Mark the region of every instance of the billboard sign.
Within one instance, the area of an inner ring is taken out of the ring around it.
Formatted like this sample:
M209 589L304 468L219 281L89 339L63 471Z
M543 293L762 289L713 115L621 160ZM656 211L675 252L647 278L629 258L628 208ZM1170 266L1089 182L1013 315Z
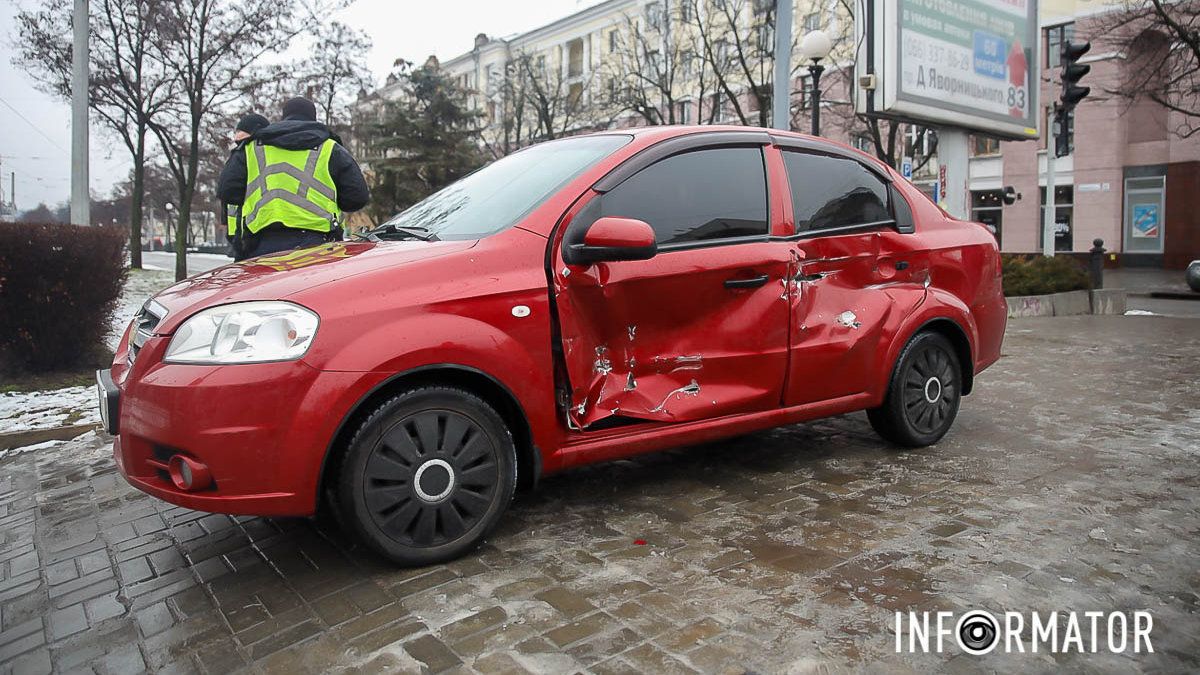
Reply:
M866 0L866 10L855 20L860 46L856 98L858 112L911 121L931 126L953 126L1004 138L1035 139L1039 136L1038 92L1040 43L1037 18L1037 0Z

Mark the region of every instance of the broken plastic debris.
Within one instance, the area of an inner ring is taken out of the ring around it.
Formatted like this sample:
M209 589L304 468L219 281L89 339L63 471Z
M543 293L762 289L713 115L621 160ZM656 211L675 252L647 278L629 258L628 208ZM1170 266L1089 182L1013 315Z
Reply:
M633 543L638 546L642 546L647 544L646 540L642 539L635 539Z

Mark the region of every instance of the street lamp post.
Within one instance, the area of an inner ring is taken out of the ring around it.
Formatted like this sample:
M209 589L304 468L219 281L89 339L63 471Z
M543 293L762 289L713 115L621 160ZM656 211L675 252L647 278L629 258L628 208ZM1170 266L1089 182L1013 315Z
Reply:
M832 49L832 42L826 33L819 29L810 32L803 37L800 46L802 58L808 59L811 63L807 68L811 78L812 126L812 135L820 136L820 77L824 70L824 66L820 62L828 56Z

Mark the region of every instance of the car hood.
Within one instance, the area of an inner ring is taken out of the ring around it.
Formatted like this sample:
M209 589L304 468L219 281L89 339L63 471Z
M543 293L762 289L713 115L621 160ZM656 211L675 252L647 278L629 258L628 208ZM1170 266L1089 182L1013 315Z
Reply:
M283 299L318 285L337 282L346 278L384 268L394 268L420 261L468 250L476 244L478 240L460 241L337 242L251 259L217 268L182 281L160 292L152 300L167 312L154 331L157 335L170 334L184 320L196 312L211 306L243 301Z

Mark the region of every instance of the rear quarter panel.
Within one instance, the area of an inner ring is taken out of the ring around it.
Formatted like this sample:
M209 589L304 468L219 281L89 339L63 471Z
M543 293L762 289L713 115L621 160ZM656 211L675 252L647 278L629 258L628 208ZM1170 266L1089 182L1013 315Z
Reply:
M999 358L1007 317L1007 311L1002 290L999 252L994 236L981 224L950 218L908 182L900 180L897 184L912 207L916 224L913 245L927 256L929 281L926 298L919 308L907 317L893 346L887 362L893 364L906 341L929 321L942 318L952 320L962 328L970 343L973 373L978 373ZM886 379L880 386L880 392L886 391Z

